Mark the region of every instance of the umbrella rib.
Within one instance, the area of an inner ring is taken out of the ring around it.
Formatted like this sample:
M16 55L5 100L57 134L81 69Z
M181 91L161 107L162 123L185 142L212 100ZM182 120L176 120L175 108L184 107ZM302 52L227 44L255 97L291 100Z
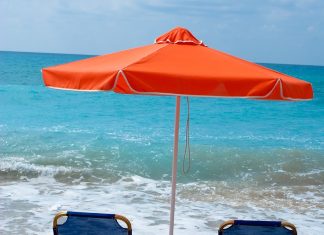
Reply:
M259 68L270 71L277 74L278 75L286 76L291 77L290 75L285 74L281 72L264 66L260 64L251 62L249 61L235 56L227 53L225 52L210 48L210 49L214 50L223 55L231 58L241 62L245 64L248 64L253 65ZM293 77L293 78L298 80L302 81L304 80L298 79L300 78ZM276 78L276 76L273 76L273 78Z
M126 69L126 68L139 62L144 59L157 53L162 49L170 45L166 44L165 45L158 48L154 51L145 55L142 57L128 64L123 67L118 71L122 70ZM160 45L162 44L158 44L156 45Z

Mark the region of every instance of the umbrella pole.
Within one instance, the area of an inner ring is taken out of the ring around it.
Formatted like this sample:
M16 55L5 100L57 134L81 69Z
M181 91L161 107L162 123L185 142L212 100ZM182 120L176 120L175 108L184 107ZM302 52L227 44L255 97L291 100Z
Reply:
M174 145L173 154L172 173L172 181L171 200L170 216L169 235L173 235L174 225L175 202L176 190L176 182L177 170L178 150L179 129L180 109L180 101L181 97L177 95L176 100L176 109L175 116L174 135Z

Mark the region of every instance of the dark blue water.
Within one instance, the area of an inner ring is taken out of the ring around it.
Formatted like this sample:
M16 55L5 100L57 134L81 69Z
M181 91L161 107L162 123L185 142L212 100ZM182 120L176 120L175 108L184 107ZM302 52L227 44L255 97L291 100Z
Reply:
M23 182L26 189L32 186L33 190L41 190L39 185L31 182L45 178L55 180L48 184L47 190L57 184L71 185L104 183L114 187L127 177L144 180L154 180L155 184L162 184L170 179L175 101L175 97L158 97L123 95L106 92L74 92L49 89L44 86L41 77L41 68L89 57L81 55L0 52L0 181L5 185L13 185ZM323 200L324 170L324 67L314 66L269 64L262 65L313 83L315 99L311 101L301 102L280 102L232 99L190 98L190 135L192 166L188 175L181 174L182 158L187 110L185 99L182 99L179 168L179 182L183 187L178 195L184 200L210 202L228 194L231 187L246 191L242 203L252 197L256 187L261 193L255 196L253 208L263 208L265 201L273 200L277 202L268 206L275 211L274 204L287 205L292 210L298 210L293 205L304 207L309 205L302 204L308 194L313 194L318 208ZM10 210L13 198L1 205L4 209ZM319 216L323 215L323 206L316 211ZM160 193L151 187L150 192ZM134 192L147 191L141 188ZM232 198L234 202L239 203L237 198ZM283 193L276 196L276 190ZM188 185L195 186L187 190Z

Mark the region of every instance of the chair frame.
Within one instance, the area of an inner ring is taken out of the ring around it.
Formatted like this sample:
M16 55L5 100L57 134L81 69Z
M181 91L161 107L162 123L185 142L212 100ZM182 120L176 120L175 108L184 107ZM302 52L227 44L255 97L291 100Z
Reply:
M59 218L66 216L68 217L70 216L87 217L96 218L100 218L113 219L122 221L127 225L128 235L132 235L132 226L129 220L125 217L121 215L115 214L109 214L97 213L79 212L65 211L61 211L56 214L53 220L53 229L54 235L59 235L58 232L58 222Z
M292 224L286 221L276 221L280 223L282 227L284 227L290 230L291 230L293 235L297 235L297 231L296 227ZM223 230L227 227L229 227L235 224L235 221L243 221L241 220L228 220L221 224L218 231L219 231L219 235L221 235L223 234ZM254 223L252 222L267 223L271 223L275 221L254 221L245 220L245 222L249 222ZM252 223L251 225L253 226ZM255 226L257 226L256 224Z

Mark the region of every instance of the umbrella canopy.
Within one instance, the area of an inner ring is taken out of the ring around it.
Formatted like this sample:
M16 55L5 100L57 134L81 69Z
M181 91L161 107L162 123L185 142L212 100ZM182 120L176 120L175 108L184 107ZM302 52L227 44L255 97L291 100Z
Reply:
M157 38L154 44L87 59L43 69L43 77L46 86L58 88L75 90L112 91L129 94L171 95L227 97L281 100L290 100L311 99L313 95L311 84L301 80L241 59L208 47L198 40L187 30L183 28L176 28Z
M169 235L173 235L176 185L180 105L180 96L190 96L240 98L279 100L308 100L313 98L312 84L241 59L208 47L192 35L188 30L178 27L157 38L154 44L82 60L66 64L46 68L42 69L45 86L62 89L92 91L112 91L126 94L171 95L177 96L176 103L172 173L172 185Z

